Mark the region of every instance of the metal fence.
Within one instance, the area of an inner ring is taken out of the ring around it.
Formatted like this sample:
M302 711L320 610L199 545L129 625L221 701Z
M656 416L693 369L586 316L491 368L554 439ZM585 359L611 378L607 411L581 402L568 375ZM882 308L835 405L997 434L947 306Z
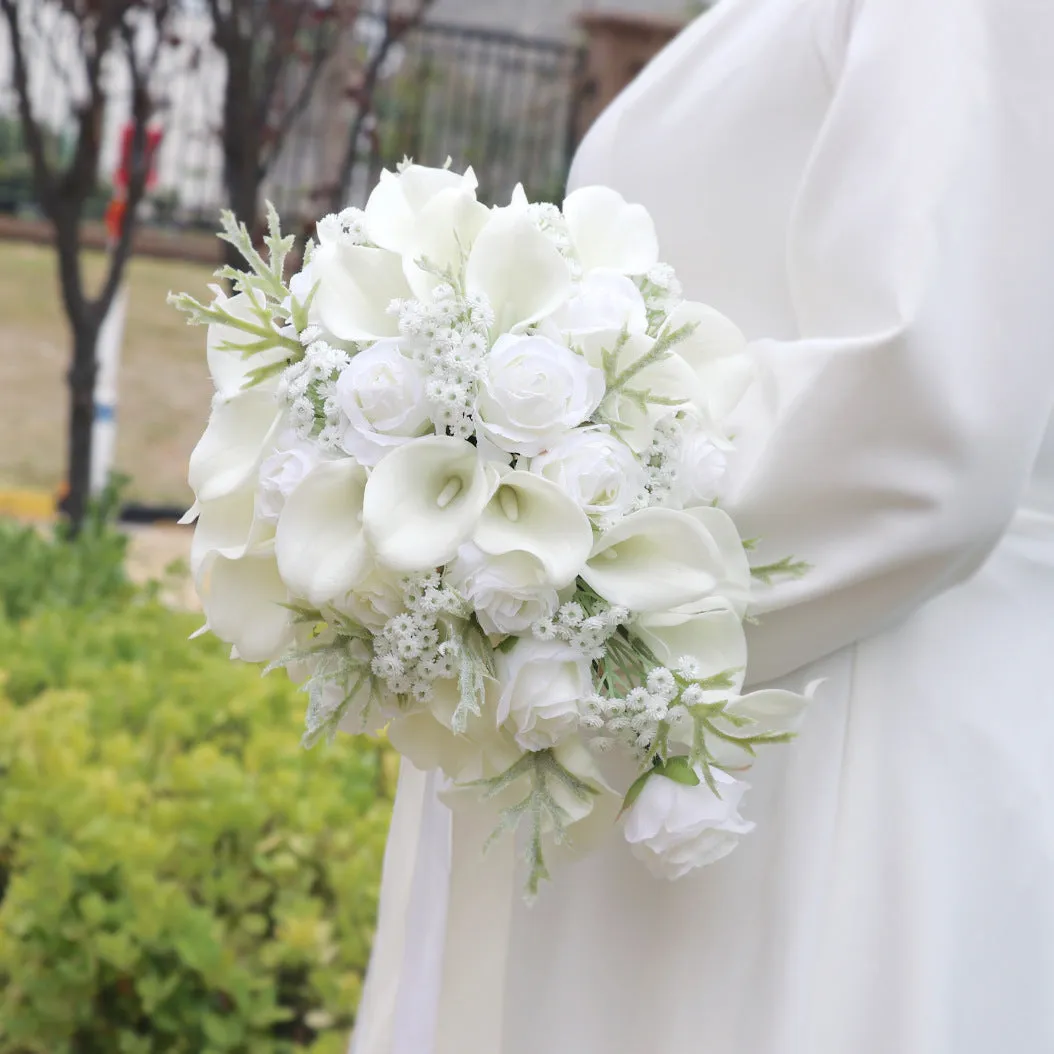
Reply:
M584 53L574 44L473 28L425 23L410 29L387 53L370 112L361 129L348 204L361 204L381 167L390 167L407 155L424 164L442 164L449 156L456 167L474 166L483 201L505 201L518 181L536 200L552 200L561 194L574 142ZM225 204L220 135L221 100L226 72L222 55L211 45L209 20L200 14L183 15L157 76L164 93L159 117L165 133L158 159L158 184L146 206L145 222L184 227L215 227L217 213ZM292 126L264 184L264 193L295 223L308 222L326 210L324 200L354 124L354 109L345 89L349 69L362 68L380 39L378 19L364 15L354 24L348 52L335 56L312 102ZM45 120L57 153L71 145L75 87L49 71L73 65L61 52L73 44L43 27L41 43L31 57L35 106ZM32 210L28 165L21 146L7 41L0 33L0 210ZM102 208L126 109L126 79L118 63L113 63L97 207Z

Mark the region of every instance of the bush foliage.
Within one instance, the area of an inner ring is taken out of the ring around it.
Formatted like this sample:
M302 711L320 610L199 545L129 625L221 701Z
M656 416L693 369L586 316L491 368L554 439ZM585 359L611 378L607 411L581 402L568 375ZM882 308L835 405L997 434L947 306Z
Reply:
M37 611L57 607L111 607L129 601L135 593L125 573L127 537L114 526L124 483L116 478L98 500L91 503L81 531L74 539L63 521L50 531L0 518L0 617L18 621Z
M32 589L0 588L9 617L0 621L0 1054L279 1054L296 1051L335 1054L345 1048L370 943L388 812L391 773L382 747L347 739L306 753L299 745L304 701L280 673L261 679L257 670L231 663L217 641L186 639L199 620L166 610L149 597L127 600L123 578L106 579L122 605L103 604L109 586L73 573L75 600L99 600L88 608L55 594L57 605L32 603Z

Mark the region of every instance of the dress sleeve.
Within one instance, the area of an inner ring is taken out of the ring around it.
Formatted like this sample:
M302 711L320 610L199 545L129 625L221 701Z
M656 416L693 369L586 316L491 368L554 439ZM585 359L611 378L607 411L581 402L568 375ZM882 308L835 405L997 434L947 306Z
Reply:
M756 564L791 554L813 565L805 577L759 588L759 625L752 630L750 682L771 680L883 628L974 572L1002 534L1021 499L1054 402L1054 85L1049 55L1054 46L1054 6L1041 0L854 0L842 40L829 55L833 98L802 183L788 237L788 266L800 339L758 341L750 348L770 382L748 397L733 423L741 444L733 462L727 505L746 536L763 538Z

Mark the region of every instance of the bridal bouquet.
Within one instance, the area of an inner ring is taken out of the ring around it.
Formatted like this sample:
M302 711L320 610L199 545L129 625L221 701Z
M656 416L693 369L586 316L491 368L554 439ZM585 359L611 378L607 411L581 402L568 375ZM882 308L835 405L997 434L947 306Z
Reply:
M365 206L321 219L298 274L283 277L293 238L283 238L272 210L264 255L228 214L222 236L241 250L249 267L220 271L232 286L206 304L182 294L172 301L208 329L207 357L216 390L209 425L190 459L189 480L195 494L192 568L210 631L231 644L235 658L285 667L308 695L305 744L336 734L380 732L418 768L442 770L453 808L467 794L493 802L497 832L523 827L530 893L546 875L549 846L617 822L633 850L655 873L674 878L725 855L752 826L738 812L755 747L788 739L807 697L778 690L741 694L747 652L742 627L753 579L798 570L791 562L753 570L735 525L715 501L729 443L722 423L753 380L742 336L732 323L708 306L684 300L672 269L661 263L649 213L606 187L582 187L558 206L530 203L519 188L508 206L489 208L477 201L473 174L406 164L383 175Z

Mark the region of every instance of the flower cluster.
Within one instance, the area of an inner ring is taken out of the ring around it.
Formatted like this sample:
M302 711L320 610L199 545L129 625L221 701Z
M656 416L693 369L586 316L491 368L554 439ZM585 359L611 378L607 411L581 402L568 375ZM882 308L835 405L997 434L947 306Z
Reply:
M672 876L722 855L749 827L736 812L756 746L782 741L793 731L807 697L783 692L742 693L746 648L743 625L753 577L801 569L789 561L752 570L735 525L716 502L730 440L724 422L751 384L752 370L739 329L714 309L686 298L672 269L659 261L655 227L645 209L604 186L576 189L561 205L529 202L519 187L507 206L488 208L477 200L474 175L407 164L384 174L364 207L322 218L300 269L287 283L284 264L291 247L272 211L264 255L228 215L223 236L242 250L249 267L221 272L234 289L205 304L184 295L173 300L208 328L208 362L216 387L211 419L189 463L196 525L191 564L210 631L230 643L235 657L285 666L309 694L306 740L387 728L390 741L417 765L509 802L500 827L527 826L530 891L545 874L544 849L587 816L612 818L653 871ZM614 751L638 763L632 786L600 762Z
M390 618L374 639L373 675L381 681L388 692L396 696L411 696L416 702L426 702L432 694L434 681L438 678L454 678L460 666L460 648L456 640L443 639L439 621L443 615L467 614L464 603L454 590L443 587L438 572L431 573L408 577L403 584L404 610Z

